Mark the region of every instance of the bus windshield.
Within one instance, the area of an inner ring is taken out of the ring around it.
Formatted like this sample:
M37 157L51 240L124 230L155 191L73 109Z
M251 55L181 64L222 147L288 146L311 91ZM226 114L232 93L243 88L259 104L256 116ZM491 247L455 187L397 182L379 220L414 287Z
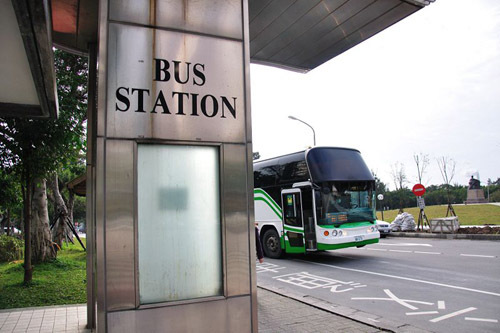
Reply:
M353 222L370 222L375 220L374 199L373 182L325 182L321 184L317 197L318 216L318 225L338 225Z

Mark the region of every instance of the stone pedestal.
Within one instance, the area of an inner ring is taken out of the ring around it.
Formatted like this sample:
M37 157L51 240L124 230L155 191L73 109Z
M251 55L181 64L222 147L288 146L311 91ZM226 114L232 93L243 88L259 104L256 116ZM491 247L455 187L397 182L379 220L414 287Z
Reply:
M467 199L464 204L483 203L487 203L487 201L484 196L484 193L482 189L468 189L467 194Z

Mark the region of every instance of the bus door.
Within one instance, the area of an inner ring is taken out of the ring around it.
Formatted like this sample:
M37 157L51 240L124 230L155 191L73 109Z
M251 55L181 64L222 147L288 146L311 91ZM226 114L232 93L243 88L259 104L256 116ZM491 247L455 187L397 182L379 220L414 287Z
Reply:
M282 196L283 218L284 227L285 251L288 253L304 253L305 251L303 215L301 189L288 189L281 192Z

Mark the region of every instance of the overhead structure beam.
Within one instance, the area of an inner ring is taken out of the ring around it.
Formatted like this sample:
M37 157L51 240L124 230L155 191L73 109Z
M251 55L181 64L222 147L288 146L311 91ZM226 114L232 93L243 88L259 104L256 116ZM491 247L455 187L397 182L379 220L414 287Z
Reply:
M0 97L0 116L20 116L46 118L51 117L57 117L58 107L53 54L51 37L52 27L49 2L46 0L42 1L30 0L7 1L3 0L1 18L8 32L1 31L2 47L2 59L3 66L0 67L2 93Z

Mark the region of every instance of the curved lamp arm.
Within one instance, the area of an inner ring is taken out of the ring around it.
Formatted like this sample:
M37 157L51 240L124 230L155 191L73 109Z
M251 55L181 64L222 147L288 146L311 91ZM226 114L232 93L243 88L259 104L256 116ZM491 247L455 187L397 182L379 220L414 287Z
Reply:
M312 126L305 122L293 116L288 116L289 119L295 120L300 122L306 125L312 130L313 134L313 141L315 147L316 145L315 132Z

